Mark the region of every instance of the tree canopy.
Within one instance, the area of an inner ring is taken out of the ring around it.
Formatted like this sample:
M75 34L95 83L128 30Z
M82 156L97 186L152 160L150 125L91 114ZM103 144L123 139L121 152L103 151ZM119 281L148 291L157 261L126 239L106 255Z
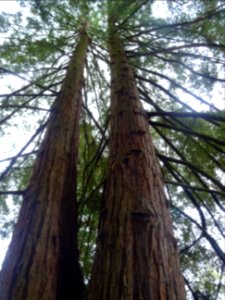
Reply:
M58 94L72 53L77 43L81 26L86 22L89 39L89 44L84 75L82 116L80 124L80 136L77 190L79 208L79 237L80 259L87 284L89 280L95 246L99 214L99 208L108 157L109 121L109 89L110 85L109 62L107 47L107 9L116 18L116 25L135 75L137 87L145 109L164 180L166 193L169 200L175 233L179 247L182 271L185 279L189 299L221 299L225 292L224 277L225 254L224 250L225 226L224 218L225 206L225 187L224 183L225 161L225 142L224 138L225 120L224 109L220 102L224 100L225 68L225 3L221 0L204 1L206 0L168 1L146 0L140 1L130 0L118 1L40 0L30 1L20 0L21 11L15 14L1 13L0 18L0 34L4 37L0 50L0 79L7 84L6 92L0 94L0 135L3 147L10 140L13 149L9 157L4 153L1 159L0 190L1 234L2 238L9 235L15 221L12 210L19 210L23 193L27 185L33 162L43 137L53 101ZM166 18L155 11L156 4L166 6L168 14ZM22 144L19 139L11 142L10 137L15 132L25 136Z

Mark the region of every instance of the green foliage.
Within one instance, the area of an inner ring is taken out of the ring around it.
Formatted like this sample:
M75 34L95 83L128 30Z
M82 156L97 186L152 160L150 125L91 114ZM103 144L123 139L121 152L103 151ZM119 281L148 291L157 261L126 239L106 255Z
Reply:
M101 142L98 138L94 129L90 123L83 122L80 127L79 157L77 187L77 194L79 206L79 224L80 228L78 241L80 250L80 258L83 268L83 272L86 283L90 279L90 275L95 247L95 243L97 235L98 220L100 207L101 197L105 176L107 161L107 155L101 152L102 147Z

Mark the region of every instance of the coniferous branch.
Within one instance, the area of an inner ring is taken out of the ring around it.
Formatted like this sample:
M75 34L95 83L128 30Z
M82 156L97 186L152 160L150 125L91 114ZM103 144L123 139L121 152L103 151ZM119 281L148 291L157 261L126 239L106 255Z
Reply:
M13 158L8 166L2 173L0 176L0 181L1 181L7 176L8 176L12 168L16 162L17 160L23 153L26 149L32 142L36 137L42 133L45 128L47 124L47 122L46 122L40 126L39 127L36 131L31 137L28 141L21 149Z
M211 76L207 74L201 73L194 70L193 69L182 62L178 60L174 59L166 58L158 55L154 55L159 59L169 63L176 64L180 65L189 71L193 74L197 76L199 76L209 80L213 82L217 82L215 81L221 82L225 82L225 79L219 78L212 76Z
M202 229L203 227L205 231L206 229L206 219L202 210L201 207L202 206L206 209L213 221L215 226L216 229L217 227L219 234L220 232L221 236L225 237L222 230L220 226L214 217L207 204L206 205L207 201L204 200L200 195L195 192L197 191L193 191L193 194L187 187L187 190L185 186L183 186L183 189L184 191L187 195L198 212L201 220L202 225ZM171 166L171 165L166 164L169 171L172 175L177 181L178 182L184 181L187 185L187 182L183 176L176 170L176 172ZM207 187L202 180L201 181L205 187L206 188ZM215 197L212 198L215 199Z
M212 189L208 188L207 190L207 188L203 188L198 186L193 186L188 184L184 182L179 181L179 182L169 180L165 179L164 182L169 185L173 185L183 187L187 189L193 190L195 191L206 192L212 194L216 194L220 195L224 197L225 195L225 193L223 193L219 191ZM225 212L225 207L222 207L221 205L221 210Z
M37 154L37 152L35 149L34 151L30 151L32 152L22 154L19 156L17 157L25 157L30 155ZM15 156L11 156L13 157L8 157L0 160L0 163L7 161L9 161L13 159L14 159Z
M225 45L213 44L197 43L199 44L192 43L194 44L188 44L177 46L175 46L167 48L159 48L154 49L154 51L143 52L139 52L131 51L129 56L132 57L141 57L150 56L156 54L166 53L179 55L179 52L174 52L174 50L177 50L187 48L191 48L191 49L196 47L197 48L207 47L208 48L218 48L224 50L225 50ZM129 55L129 52L128 53Z
M123 28L124 24L137 12L146 4L148 3L148 0L142 0L142 2L138 4L130 14L130 15L127 16L122 22L117 25L117 28Z
M176 102L180 104L184 107L193 112L195 112L195 110L189 105L182 101L168 90L164 88L164 87L152 80L148 78L148 79L143 77L139 75L136 75L136 79L137 78L143 81L147 82L156 87L160 90L162 91L168 96Z
M198 189L194 188L194 189L188 184L190 179L188 177L187 179L177 170L179 169L175 169L169 162L163 161L164 164L169 172L177 182L177 185L180 185L183 189L186 194L188 189L195 191L194 194L191 195L197 195L197 198L204 202L202 198L197 194L195 192L196 191L201 191L198 187ZM225 207L221 204L221 202L217 196L218 195L223 196L224 198L224 193L220 191L216 191L214 190L208 189L208 183L205 182L199 175L195 170L191 170L198 181L203 187L202 191L206 191L211 195L213 202L213 203L217 204L221 211L225 211Z
M2 97L10 99L10 97L16 96L17 97L37 97L41 95L39 92L39 94L35 93L26 93L22 94L18 93L17 95L17 93L13 93L13 95L11 96L8 94L0 94L0 97ZM55 94L42 94L42 96L47 97L54 97L57 95Z
M91 179L92 176L94 172L95 167L100 160L106 147L108 143L108 140L101 140L97 149L90 161L85 165L84 169L85 177L84 175L85 180L85 184L88 188L88 184Z
M212 248L218 256L222 261L224 264L225 262L225 254L219 246L215 239L206 231L200 226L198 222L189 215L177 207L178 206L173 205L174 208L182 215L196 225L196 226L202 233L203 237L208 241Z
M225 61L221 58L219 59L218 57L214 57L206 56L202 54L193 53L191 52L186 52L180 51L176 53L177 57L183 58L182 57L188 58L186 57L188 57L196 59L200 59L203 62L210 62L214 64L222 65L222 67L225 63Z
M0 109L16 108L20 110L21 109L27 109L40 111L44 111L49 112L50 110L48 109L35 106L23 105L11 105L13 104L9 105L8 104L6 105L0 105Z
M156 155L161 159L159 160L166 161L174 162L175 163L189 167L192 170L190 171L195 171L202 175L206 178L210 180L211 182L217 186L224 192L225 192L225 186L223 185L217 180L209 174L202 170L198 167L189 162L180 160L175 158L170 157L159 154Z
M90 118L94 123L96 127L96 129L97 127L100 133L101 133L102 137L105 137L105 133L104 131L93 115L91 111L88 109L87 104L86 106L83 102L82 106L86 111Z
M216 292L215 293L215 299L218 299L218 296L223 285L223 281L224 275L225 265L222 265L221 268L221 272L220 276L219 281Z
M0 125L4 124L5 123L17 113L22 109L26 107L27 109L27 104L28 104L37 98L41 96L36 96L38 97L32 97L26 101L21 105L19 105L15 106L15 109L7 115L0 120ZM47 111L49 111L48 109Z
M218 167L221 171L225 172L225 170L224 166L211 155L209 151L208 151L194 139L191 137L190 136L191 141L195 143L196 146L201 148L201 149L209 158L215 165L215 167ZM185 160L184 157L177 148L178 147L174 146L172 142L167 137L159 128L156 127L154 128L156 131L160 136L166 143L178 156L182 158L182 160Z
M193 247L201 240L203 236L202 237L202 232L199 237L196 239L190 244L181 249L180 250L179 252L181 255L186 253Z
M86 194L87 188L88 187L84 186L82 191L80 199L79 208L80 213L82 213L83 209L84 209L85 205L87 205L89 201L93 198L96 192L100 191L100 188L101 190L105 181L105 177L103 177L103 178L97 186L95 187L94 188L91 192L87 197L83 196Z
M190 127L189 127L175 118L169 118L171 119L166 118L166 115L164 115L164 111L158 107L150 97L143 90L139 89L140 93L145 97L140 99L142 99L149 104L153 105L157 112L150 112L150 115L155 113L161 115L165 123L161 123L154 121L149 121L149 124L157 131L159 131L157 127L161 127L170 129L175 131L182 132L182 130L189 135L203 138L205 142L206 142L211 146L222 153L224 153L224 150L219 148L213 144L210 143L206 137L207 136L202 135L202 134L192 130L190 132ZM223 170L223 168L221 164L219 164L212 156L212 160ZM192 138L190 139L196 143L196 141ZM209 137L209 141L211 139L210 135ZM146 112L146 115L148 115L148 112ZM179 125L177 128L177 124ZM156 126L153 125L155 124Z
M180 132L200 138L204 141L206 142L210 142L209 141L222 146L225 146L225 142L204 134L196 132L197 131L189 130L172 126L167 124L154 121L149 121L149 124L153 126L154 127L156 126L165 128Z
M198 96L183 86L176 82L176 81L161 73L159 73L155 71L144 68L139 67L140 70L145 72L148 73L159 76L160 77L167 80L173 84L173 85L182 90L186 93L190 95L196 99L200 101L200 102L205 104L211 108L212 108L216 111L218 111L220 110L213 105L205 100L201 97Z
M156 26L147 30L140 30L137 35L132 35L130 38L138 36L143 34L150 33L153 31L163 30L168 28L172 28L176 30L178 29L178 30L191 25L207 20L214 17L219 14L225 13L225 10L221 4L221 9L215 9L207 12L203 15L192 20L188 21L181 22L172 24L161 25Z
M183 189L193 205L195 207L201 221L201 226L204 231L207 229L206 220L202 210L201 207L196 199L195 195L190 190L183 187ZM174 177L177 182L180 182L181 180L174 169L170 164L164 161L165 164L170 173ZM184 180L183 177L182 179Z
M217 228L219 233L220 233L223 238L225 238L225 236L223 228L221 228L221 226L216 219L211 211L211 210L203 199L198 196L198 197L200 200L202 204L206 210L213 221L214 226L216 227L214 228Z
M99 49L98 50L99 46L98 48L97 46L93 44L93 46L90 50L94 57L95 57L99 59L104 63L107 63L109 66L109 61L106 55Z
M98 73L99 77L100 77L98 81L99 86L102 87L102 85L100 81L100 79L101 77L102 83L103 81L108 89L110 88L110 84L109 83L104 76L101 70L100 69L100 65L98 61L98 59L93 53L93 62L94 66ZM110 65L109 64L109 62L107 61L105 61L106 66Z
M189 282L185 276L183 276L185 283L191 293L191 295L192 295L194 300L198 300L199 299L199 295L197 295L197 294L193 289L191 286L190 282ZM209 300L207 299L201 298L203 299L201 300Z
M60 67L56 68L58 69L52 70L48 73L46 73L36 79L35 79L31 81L28 80L27 77L22 76L19 74L13 71L9 70L6 71L10 74L18 77L24 81L29 82L28 84L17 90L11 93L9 93L9 96L17 95L16 94L29 88L32 86L36 86L41 89L42 89L42 94L44 89L44 91L48 90L52 92L54 95L55 91L50 89L51 87L52 86L46 87L40 85L39 81L44 80L45 78L45 81L48 77L58 73L60 69ZM5 70L7 69L3 68L1 68Z
M225 117L222 116L217 114L202 113L194 112L183 112L161 111L159 112L146 112L149 118L151 118L155 116L169 116L179 118L194 118L192 119L201 118L207 120L213 120L225 123Z
M0 191L0 195L23 195L24 194L24 190L11 191L9 190L7 191Z

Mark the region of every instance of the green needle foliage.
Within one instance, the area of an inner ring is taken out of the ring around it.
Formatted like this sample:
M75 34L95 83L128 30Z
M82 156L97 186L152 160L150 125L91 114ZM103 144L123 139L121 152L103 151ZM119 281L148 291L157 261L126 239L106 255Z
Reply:
M3 238L11 232L14 220L10 219L12 204L14 210L19 210L23 191L26 187L34 159L42 140L52 103L59 92L60 86L64 77L69 59L76 44L82 24L87 21L90 39L83 86L83 108L81 120L77 191L79 203L79 237L80 257L86 284L89 280L95 247L101 197L106 171L108 152L108 133L110 85L109 60L107 49L107 9L112 10L111 15L115 14L117 21L117 29L122 39L135 74L140 97L145 107L165 183L165 189L170 203L175 233L179 246L182 269L186 283L188 299L222 299L225 292L224 277L225 254L224 250L225 226L225 187L224 183L225 169L225 142L224 138L225 122L224 110L212 98L217 90L216 98L224 100L225 74L225 4L223 0L206 1L202 0L174 1L135 0L107 1L49 0L20 0L21 10L15 14L1 13L0 18L0 36L4 37L0 50L0 79L8 86L7 91L0 94L0 128L1 146L4 152L5 143L11 136L16 137L20 133L26 137L22 146L17 139L11 144L10 155L0 158L0 197L1 229L0 233ZM167 18L159 17L155 10L156 1L159 6L168 6Z

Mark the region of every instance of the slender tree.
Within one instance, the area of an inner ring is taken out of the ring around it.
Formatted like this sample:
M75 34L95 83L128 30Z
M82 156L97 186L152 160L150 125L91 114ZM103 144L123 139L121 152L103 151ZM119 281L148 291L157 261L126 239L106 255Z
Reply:
M80 31L80 39L71 59L64 82L52 108L48 122L45 136L36 159L29 185L24 192L24 198L19 217L1 273L1 290L0 298L6 300L21 299L83 299L83 287L82 276L78 260L77 233L76 180L76 172L80 115L82 99L81 93L83 82L83 71L88 43L88 36L86 32L86 25Z

